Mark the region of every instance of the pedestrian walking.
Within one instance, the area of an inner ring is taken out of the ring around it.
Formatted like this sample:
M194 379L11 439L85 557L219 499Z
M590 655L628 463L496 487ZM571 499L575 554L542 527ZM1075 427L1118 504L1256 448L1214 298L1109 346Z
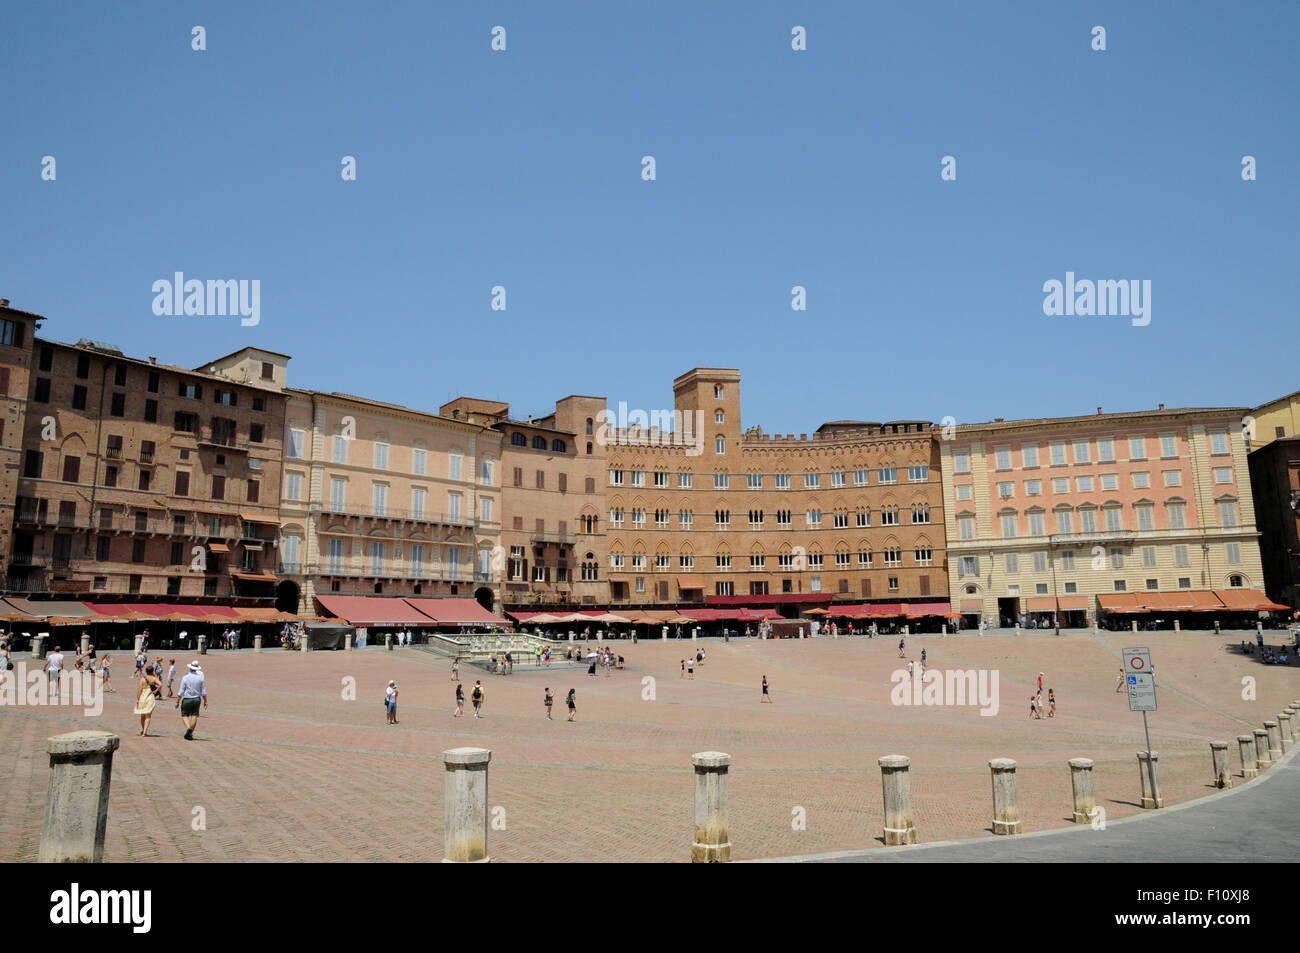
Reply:
M1119 693L1123 691L1125 685L1126 677L1125 671L1122 666L1117 678L1115 692L1115 693Z
M590 657L588 672L588 676L595 676L597 657L596 653L592 653Z
M115 689L111 687L111 654L106 653L103 659L101 666L102 682L105 693L115 693Z
M768 680L765 673L762 678L762 692L761 703L773 703L769 692L769 687Z
M546 719L551 721L552 719L553 696L549 687L546 687L544 691L544 703Z
M1038 673L1037 682L1038 693L1040 694L1043 690L1043 684L1044 672Z
M914 673L914 662L910 660L908 662L908 674L910 680Z
M397 686L395 681L390 680L385 693L385 707L387 719L387 724L392 725L399 724L396 718L398 691Z
M170 660L167 678L167 696L169 699L174 697L173 685L175 680L175 660L174 658Z
M55 645L53 651L47 655L43 668L48 673L51 690L51 697L56 698L60 697L60 681L64 658L59 646Z
M686 675L686 661L684 658L680 660L681 669L679 677L684 679Z
M139 675L139 685L134 713L140 716L140 736L149 738L148 729L157 698L157 693L161 686L156 676L151 670L142 669Z
M194 740L194 734L200 715L200 705L204 711L208 706L205 678L198 661L194 660L188 664L188 672L181 680L176 706L180 711L182 720L186 727L185 740Z
M694 680L695 662L694 657L692 656L687 658L687 668L688 680Z
M576 689L571 688L568 693L566 700L567 707L569 712L569 716L567 720L571 722L575 720L576 714Z
M1030 715L1031 719L1041 717L1038 711L1036 700L1036 696L1031 695L1030 702Z
M455 696L456 711L452 717L463 717L465 698L464 700L463 685L457 681Z
M475 713L473 718L478 719L481 717L481 707L483 703L485 694L480 680L476 680L475 686L471 694L471 698Z
M1048 717L1054 717L1056 713L1056 700L1053 689L1049 688L1048 691L1048 704L1049 706Z
M920 657L921 665L923 673L927 662L927 650L923 647Z
M452 661L450 672L451 672L451 679L455 681L459 684L460 681L459 676L459 672L458 657Z
M905 651L905 639L900 639L898 650L898 657L904 657Z
M158 681L157 694L161 699L163 685L162 681L163 677L163 656L158 656L155 660L152 670Z

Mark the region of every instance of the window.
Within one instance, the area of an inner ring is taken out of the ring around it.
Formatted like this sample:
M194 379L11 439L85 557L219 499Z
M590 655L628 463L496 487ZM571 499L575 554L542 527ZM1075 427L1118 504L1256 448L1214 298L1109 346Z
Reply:
M1052 465L1057 466L1066 464L1066 444L1064 440L1055 440L1049 442L1049 447Z
M806 512L806 525L810 527L816 526L820 526L822 521L821 509L808 509ZM897 519L897 513L894 514L895 522Z
M480 498L480 517L483 522L492 522L493 518L493 499L489 497Z
M747 476L747 489L762 489L762 474L754 473L749 473Z
M901 565L902 559L901 550L897 549L887 549L883 551L883 561L885 566L890 567Z
M897 507L885 507L880 510L880 526L891 525L899 525L899 517Z
M247 502L254 503L259 502L260 492L260 482L257 480L249 479L247 482Z
M285 475L285 489L284 494L286 499L290 501L302 501L302 475L298 473L289 473Z
M1119 532L1123 530L1122 521L1122 510L1118 507L1109 507L1104 511L1106 532Z
M1113 585L1113 590L1116 592L1126 592L1127 590L1125 580L1114 580Z
M563 439L553 438L551 442L551 451L555 453L560 453L562 454L567 452L567 444Z
M1014 494L1014 483L1009 481L1007 482L1001 482L997 484L997 489L999 497L1003 499L1011 498Z
M1008 574L1018 574L1018 556L1015 554L1007 554L1005 558L1005 572Z
M1073 594L1077 593L1077 582L1064 582L1064 592L1067 594Z
M523 433L517 432L512 432L510 436L510 442L512 446L527 447L527 437Z
M1004 514L1000 516L1001 532L1003 538L1014 538L1017 534L1016 514Z
M490 486L494 485L495 473L495 462L490 458L485 458L481 460L480 471L480 483L484 486Z
M1225 454L1229 452L1228 439L1227 431L1217 431L1211 433L1211 452L1214 454Z
M1086 439L1076 439L1074 442L1074 456L1076 464L1087 464L1091 462L1090 453L1090 441Z
M790 478L789 474L778 473L774 475L775 484L775 488L779 490L788 490L791 486Z
M820 473L806 473L804 476L804 488L820 488Z
M64 458L63 464L63 481L73 483L79 482L79 476L80 458L76 456L69 456Z
M1046 595L1048 591L1048 587L1046 583L1039 583L1035 585L1035 591L1037 595Z
M274 366L272 362L265 362L261 362L261 378L267 380L272 380L274 377Z
M958 518L959 538L962 540L973 540L975 537L975 520L973 516L962 516Z
M111 537L101 536L96 539L96 557L98 561L103 562L109 561L111 557ZM98 586L95 588L104 588Z
M1041 512L1028 513L1029 535L1033 537L1046 535L1045 528L1045 514Z
M214 388L214 403L232 407L237 405L237 395L235 392L218 388Z
M1218 503L1218 510L1221 527L1234 527L1238 525L1237 516L1237 509L1235 501L1222 501Z
M878 482L882 484L893 484L897 482L897 469L893 467L878 468Z
M1095 533L1097 530L1096 509L1091 507L1079 509L1080 527L1080 532L1087 534Z
M969 451L965 450L960 450L953 453L954 467L954 472L960 474L965 474L970 472L970 458Z
M1122 548L1111 548L1109 551L1111 567L1115 569L1121 569L1124 565L1124 558Z
M719 436L715 440L715 454L725 454L725 438Z
M542 470L535 470L535 489L545 489L545 472Z
M1042 481L1038 479L1033 479L1025 481L1025 492L1027 496L1039 496L1042 492Z
M1174 557L1175 565L1179 567L1185 567L1190 565L1188 545L1176 545L1174 548Z
M693 474L688 472L679 472L677 476L677 482L678 488L685 489L689 489L693 487Z
M863 486L868 485L869 479L869 469L855 469L853 472L853 482L855 486Z
M138 475L138 490L147 491L150 489L152 471L145 469L140 469Z
M928 524L931 522L931 514L928 505L920 504L911 508L911 522L915 524L919 523Z
M388 470L389 450L389 445L385 440L377 439L374 444L374 448L373 465L375 469L382 470Z
M1181 470L1170 470L1168 471L1163 471L1163 481L1165 487L1174 487L1181 486Z
M304 459L305 443L305 438L306 434L305 430L290 427L288 444L285 449L285 456L297 459Z
M1228 484L1232 483L1232 468L1228 467L1213 468L1214 483L1219 484Z
M998 470L1007 470L1011 469L1011 451L1009 447L1000 447L995 450L995 468Z
M779 526L792 526L792 510L777 510L775 514L776 520L776 524Z
M1054 478L1052 482L1053 484L1053 492L1056 494L1064 494L1069 492L1069 478Z
M425 510L426 489L421 487L412 487L412 504L411 502L412 516L416 519L423 519Z
M382 516L386 514L386 508L388 485L384 483L376 482L372 484L372 512L377 516Z
M370 574L377 577L382 575L384 570L385 548L384 542L380 541L372 541L370 545ZM453 548L452 552L460 552Z
M188 383L184 381L178 381L178 396L183 398L199 400L202 396L202 385L197 383Z
M833 471L831 474L831 484L832 488L841 488L847 486L847 475L845 471Z
M714 489L727 489L729 486L729 475L725 473L716 473L714 476Z
M1191 581L1190 577L1179 577L1178 582L1178 587L1181 589L1191 589Z
M1154 529L1153 513L1154 509L1150 504L1137 504L1134 508L1137 517L1138 531L1150 531Z
M1099 437L1097 440L1098 456L1098 462L1105 463L1109 463L1114 462L1114 445L1112 437Z
M1145 568L1154 568L1157 564L1157 560L1155 547L1142 547L1142 563ZM1152 588L1150 585L1148 588Z
M72 405L73 409L84 410L87 404L87 388L82 385L74 385L72 399Z
M1035 444L1026 444L1022 446L1022 457L1023 467L1028 468L1035 468L1039 466L1038 455L1038 446Z
M35 402L47 403L50 399L50 389L51 383L49 378L37 378L35 390L33 398Z
M1167 510L1169 518L1169 524L1171 529L1182 529L1186 528L1185 504L1181 502L1171 502L1167 504Z
M455 481L461 481L463 478L462 474L463 464L463 456L458 452L453 452L448 455L448 479Z
M1131 436L1128 438L1129 446L1129 456L1131 460L1146 460L1145 441L1145 437L1141 436Z
M1150 487L1150 472L1134 472L1132 476L1134 488L1143 489Z
M1061 567L1063 571L1073 571L1075 568L1075 553L1071 550L1066 550L1061 553ZM1066 591L1074 591L1071 588Z
M1163 458L1177 458L1176 435L1168 434L1170 435L1161 435L1160 439L1161 445L1161 454Z
M1118 474L1102 474L1100 477L1100 486L1103 491L1113 491L1118 489Z
M720 384L716 384L714 387L714 399L722 399L724 395L724 387Z
M717 554L715 557L716 568L721 569L732 569L732 559L730 554Z
M224 500L225 486L226 479L224 475L217 474L212 477L212 498L215 500Z
M972 499L972 486L968 484L963 485L959 485L955 488L956 492L956 499L960 501L968 501Z
M178 471L175 475L175 481L174 496L185 497L189 496L190 480L190 473L187 471Z
M112 488L117 486L119 469L117 466L110 465L106 466L104 486Z
M24 339L24 324L0 318L0 345L12 347L21 347Z
M1075 479L1078 492L1083 493L1091 493L1094 489L1093 477L1089 476L1082 476Z
M1056 511L1057 534L1068 535L1073 532L1072 517L1072 513L1067 510Z
M979 576L979 556L959 556L959 576Z
M531 440L531 448L537 450L546 450L547 443L546 438L540 435L534 435Z
M609 485L614 486L622 486L625 482L625 474L623 470L619 469L609 469Z

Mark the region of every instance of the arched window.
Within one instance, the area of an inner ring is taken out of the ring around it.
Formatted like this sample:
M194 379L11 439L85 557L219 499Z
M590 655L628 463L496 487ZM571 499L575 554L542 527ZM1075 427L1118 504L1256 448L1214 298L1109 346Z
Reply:
M593 451L593 445L591 442L587 442L586 447L586 454L591 455Z
M511 445L514 446L527 446L527 438L523 433L517 432L512 432L510 437Z
M546 439L539 435L534 435L532 439L532 449L545 450L546 448Z
M553 452L562 453L567 452L566 444L564 440L556 438L552 440L551 447Z
M585 424L585 434L589 436L593 435L593 418L587 418Z

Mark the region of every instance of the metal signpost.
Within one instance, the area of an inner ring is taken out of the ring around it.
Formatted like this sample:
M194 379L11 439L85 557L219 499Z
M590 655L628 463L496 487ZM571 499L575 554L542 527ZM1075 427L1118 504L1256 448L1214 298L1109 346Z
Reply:
M1126 676L1130 711L1142 711L1148 759L1147 764L1152 793L1156 790L1156 785L1147 718L1147 712L1157 710L1155 687L1149 649L1145 647L1122 649L1124 669Z

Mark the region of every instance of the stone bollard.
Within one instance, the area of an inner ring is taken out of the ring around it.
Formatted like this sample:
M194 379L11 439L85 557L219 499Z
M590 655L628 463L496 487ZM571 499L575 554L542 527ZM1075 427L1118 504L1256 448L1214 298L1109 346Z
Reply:
M699 628L694 626L691 631L691 641L697 641Z
M1300 711L1292 705L1288 705L1284 710L1289 717L1289 724L1291 732L1291 739L1293 743L1300 741Z
M100 731L77 731L48 738L50 777L38 860L43 863L97 863L102 861L107 820L113 753L120 745L118 735Z
M572 631L567 632L569 642L574 642L574 632Z
M1135 634L1138 632L1137 626L1137 621L1132 619L1131 624L1131 632Z
M596 640L598 644L603 642L603 638L604 634L602 629L598 629L596 633Z
M143 635L136 635L134 639L133 648L133 654L139 655L143 648ZM200 638L205 639L206 637L201 636Z
M35 635L31 642L31 655L32 659L40 659L44 658L46 653L45 646L46 637L43 635Z
M1073 758L1068 761L1070 767L1074 806L1073 819L1075 823L1091 823L1096 813L1093 770L1094 760L1086 758Z
M1269 759L1273 763L1280 762L1283 753L1279 721L1271 720L1263 723L1267 734Z
M1017 622L1015 625L1015 634L1020 636L1021 632L1021 625Z
M994 813L993 824L993 833L999 835L1012 835L1021 833L1021 823L1018 808L1016 784L1016 763L1013 759L997 758L989 761L992 780Z
M941 627L941 636L948 636L948 627L945 622Z
M1262 635L1262 623L1257 620L1256 627L1256 631L1258 635Z
M661 641L667 641L669 629L668 626L662 626L661 631Z
M1179 619L1174 619L1174 632L1181 632L1181 627Z
M262 653L263 637L260 633L254 636L254 645L253 649L255 653Z
M693 754L692 759L695 778L695 831L691 857L693 863L729 862L731 849L728 826L728 771L732 756L721 752L710 751Z
M445 771L444 817L444 863L488 863L488 766L491 756L490 750L468 747L443 751Z
M344 651L352 651L354 648L355 631L349 631L344 634L343 642L344 642Z
M1271 766L1272 762L1269 755L1268 742L1268 733L1266 729L1254 729L1253 734L1255 743L1256 755L1256 766L1262 771Z
M1216 788L1232 788L1232 783L1229 764L1228 742L1210 742Z
M305 653L310 651L310 637L308 632L304 628L304 630L299 638L298 648L300 652Z
M90 639L88 634L83 633L80 638L79 647L79 654L84 656L89 650Z
M1141 805L1143 809L1158 809L1163 807L1163 799L1160 794L1158 772L1158 751L1151 751L1148 762L1148 751L1143 750L1137 753L1139 764L1142 790Z
M204 634L200 634L197 638L197 649L199 655L207 655L207 645L208 637ZM137 655L139 651L139 641L137 638Z
M386 650L391 651L393 650L392 637L392 633L385 633L385 646Z
M1250 779L1258 776L1258 772L1253 735L1239 735L1237 738L1242 766L1243 779Z
M1293 747L1292 736L1292 719L1289 711L1285 710L1279 714L1277 719L1279 726L1281 749L1284 755Z
M890 755L877 759L881 770L884 805L884 841L886 846L917 844L917 833L913 820L910 787L910 757L899 755Z

